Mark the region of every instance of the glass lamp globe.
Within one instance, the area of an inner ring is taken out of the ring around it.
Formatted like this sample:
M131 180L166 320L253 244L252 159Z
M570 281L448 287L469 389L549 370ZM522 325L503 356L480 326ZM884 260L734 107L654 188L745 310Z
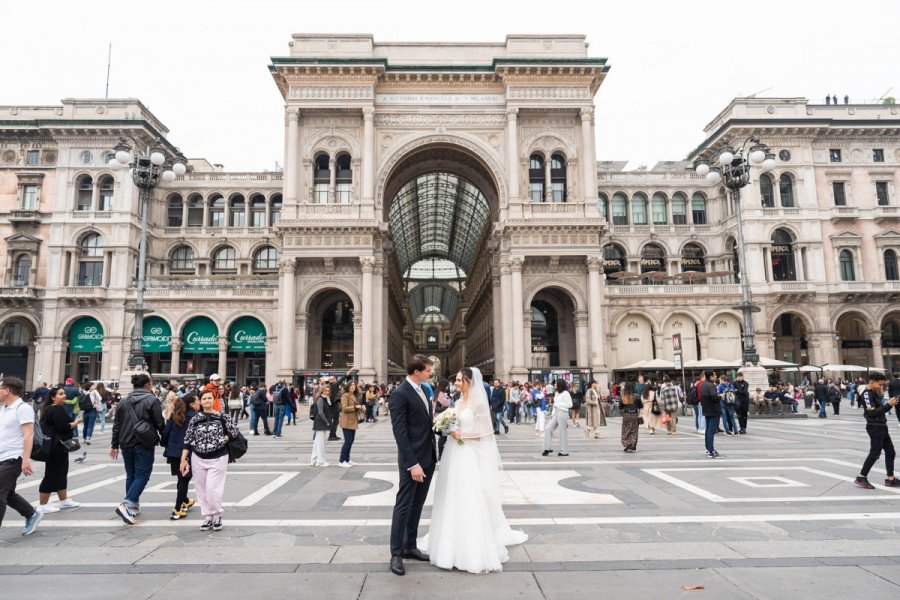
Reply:
M710 172L710 168L708 164L704 163L697 164L695 171L699 176L704 177Z
M125 150L118 150L115 154L115 159L123 165L127 165L131 163L132 158L130 153Z
M185 174L187 169L184 164L179 162L173 165L172 170L176 175L180 176Z
M710 171L706 176L707 181L712 184L718 184L721 179L721 175L716 171Z
M156 166L161 166L165 161L165 156L160 152L153 152L150 156L151 163Z
M752 164L757 165L761 164L765 159L765 152L761 150L755 150L750 153L750 160Z
M764 171L770 171L775 168L775 160L772 158L767 158L762 162L761 166Z
M719 164L725 166L731 164L734 159L734 154L729 151L725 151L720 154L719 159Z
M175 180L176 178L176 174L171 170L165 170L161 175L161 179L166 182L170 182Z
M108 166L114 170L118 170L123 169L126 165L120 162L114 157L109 159Z

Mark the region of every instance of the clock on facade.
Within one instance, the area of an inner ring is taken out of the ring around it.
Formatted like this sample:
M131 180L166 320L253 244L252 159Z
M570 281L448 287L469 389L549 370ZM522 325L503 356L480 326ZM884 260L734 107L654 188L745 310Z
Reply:
M788 162L791 158L791 153L787 150L781 150L778 155L780 160L784 162Z

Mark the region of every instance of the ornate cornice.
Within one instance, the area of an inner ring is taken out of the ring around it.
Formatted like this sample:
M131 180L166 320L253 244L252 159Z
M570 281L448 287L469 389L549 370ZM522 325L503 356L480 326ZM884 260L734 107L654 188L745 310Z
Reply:
M289 100L298 99L331 100L360 99L372 100L374 97L374 92L372 86L368 85L343 85L321 86L309 86L291 85L287 97Z
M414 126L418 127L455 126L501 126L506 124L506 116L502 114L444 114L380 114L375 116L375 124L379 126Z

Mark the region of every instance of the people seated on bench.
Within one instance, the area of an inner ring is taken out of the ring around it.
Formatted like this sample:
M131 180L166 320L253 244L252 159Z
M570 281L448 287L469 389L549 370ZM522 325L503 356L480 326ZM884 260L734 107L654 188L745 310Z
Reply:
M765 408L765 412L769 414L780 413L782 410L782 392L779 392L775 384L770 384L769 388L763 395L762 400L757 406L758 411L757 414L760 414L760 409Z

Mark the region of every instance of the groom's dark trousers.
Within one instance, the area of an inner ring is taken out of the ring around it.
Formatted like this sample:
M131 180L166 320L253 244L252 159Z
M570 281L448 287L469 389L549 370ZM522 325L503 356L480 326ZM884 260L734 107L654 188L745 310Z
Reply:
M393 433L398 447L399 484L392 520L390 546L392 556L402 555L406 550L415 548L419 521L435 469L437 458L430 403L424 401L408 380L392 392L389 401ZM420 483L413 480L409 469L417 464L422 467L426 478Z

